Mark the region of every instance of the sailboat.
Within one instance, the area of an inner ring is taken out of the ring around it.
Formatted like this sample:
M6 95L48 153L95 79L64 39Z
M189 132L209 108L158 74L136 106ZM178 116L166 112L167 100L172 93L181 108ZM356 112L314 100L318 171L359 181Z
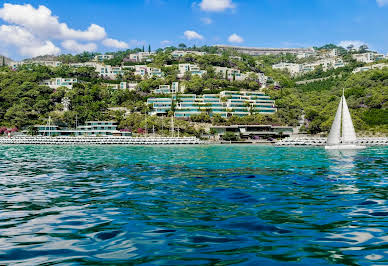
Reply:
M363 149L367 147L361 146L356 145L356 134L346 100L343 92L332 126L327 140L327 144L324 148L330 150L335 149ZM342 137L341 134L341 123L342 125Z

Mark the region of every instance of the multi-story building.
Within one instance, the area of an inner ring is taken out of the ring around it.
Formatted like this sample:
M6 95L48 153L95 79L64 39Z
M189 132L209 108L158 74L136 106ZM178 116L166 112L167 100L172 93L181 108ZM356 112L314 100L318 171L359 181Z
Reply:
M152 56L155 55L155 52L137 52L139 53L130 54L122 61L126 62L152 62Z
M114 89L118 90L119 89L123 90L128 89L131 91L134 91L136 89L137 85L137 83L133 83L123 82L123 81L119 83L104 83L103 85L107 87L107 88Z
M223 117L236 116L242 116L259 113L262 114L273 114L276 112L275 103L270 97L261 92L257 92L243 91L239 92L231 91L224 91L219 94L205 94L201 96L198 96L194 94L182 94L174 95L170 98L148 98L147 103L152 106L151 115L165 115L170 111L174 100L175 104L175 111L174 116L178 118L187 118L193 115L197 115L205 112L211 116L218 114Z
M243 75L240 70L235 68L221 67L215 66L217 67L214 67L215 72L217 75L221 75L221 77L222 77L229 80L244 80L246 77L246 75Z
M116 121L87 121L86 125L78 126L74 129L66 129L68 128L61 129L55 125L35 125L38 131L38 134L44 136L130 136L132 132L126 132L128 131L122 132L117 130L117 125Z
M95 65L96 71L101 77L103 77L113 79L117 78L117 76L125 74L122 68L117 66L113 66L101 64L97 64Z
M388 64L384 63L380 63L382 64L375 64L367 66L359 67L355 68L352 73L357 73L366 71L374 69L382 69L387 67L388 69Z
M173 82L171 86L169 85L160 85L158 89L154 90L153 93L158 94L174 94L180 92L179 87L179 82Z
M96 55L93 60L94 61L99 62L103 62L105 60L109 60L114 58L114 56L109 54L105 54L103 55Z
M193 51L186 51L180 50L176 50L171 53L172 57L176 59L179 58L183 57L187 55L193 55L202 56L206 54L205 52Z
M289 63L282 62L274 65L272 65L273 70L274 69L283 70L287 70L290 74L292 76L298 75L302 70L302 66L301 64Z
M204 70L201 70L198 65L194 64L180 64L178 65L179 73L177 76L179 78L183 78L185 73L189 73L192 75L197 75L201 77L208 71Z
M247 47L233 46L227 45L216 45L214 46L222 50L230 50L235 51L241 53L248 54L253 56L266 55L270 55L285 54L289 53L293 54L314 52L314 48L269 48Z
M31 64L42 65L50 67L57 67L62 65L62 62L58 61L44 60L27 60L20 63L23 64Z
M73 84L78 83L77 78L50 78L52 79L45 80L39 84L44 85L45 85L53 89L56 89L60 87L65 87L72 90Z
M134 74L142 77L142 79L146 78L147 77L151 78L152 77L160 78L163 77L163 73L160 68L148 67L145 65L137 65L133 66L123 66L123 69L130 69L134 70Z
M313 56L317 55L316 54L316 52L314 51L308 51L306 52L300 52L296 54L296 57L299 59L305 58Z
M382 54L375 53L367 52L369 53L354 54L352 55L353 59L354 59L359 62L368 63L376 62L376 61L384 59L386 57Z
M274 65L272 67L273 69L286 70L290 73L291 76L295 76L313 71L319 66L322 66L323 71L326 71L333 68L335 69L340 67L344 67L346 65L345 64L341 58L325 58L312 63L304 64L286 63L282 62Z

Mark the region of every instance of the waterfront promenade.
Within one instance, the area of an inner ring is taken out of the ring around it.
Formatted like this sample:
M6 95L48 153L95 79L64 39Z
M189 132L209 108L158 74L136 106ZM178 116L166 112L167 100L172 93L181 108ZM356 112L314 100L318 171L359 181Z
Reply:
M277 146L325 146L327 141L327 138L312 137L291 137L283 139L275 144ZM361 137L363 138L358 138L355 143L356 145L373 146L387 146L388 144L388 138L384 137Z
M82 144L91 145L95 144L96 145L187 145L204 144L204 142L194 137L111 137L113 136L105 137L59 137L37 136L18 136L20 137L4 138L0 138L0 144L8 144L29 145L33 144L40 145L78 145Z

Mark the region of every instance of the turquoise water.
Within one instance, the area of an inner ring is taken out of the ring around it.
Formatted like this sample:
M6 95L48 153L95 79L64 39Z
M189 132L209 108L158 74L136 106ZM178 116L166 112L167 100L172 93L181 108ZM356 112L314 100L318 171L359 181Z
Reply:
M247 265L388 265L388 148L370 148L356 152L337 153L318 148L280 148L261 146L226 146L145 146L0 146L0 265L22 263L27 265L44 264L78 265L89 264L194 265L224 265L228 264Z

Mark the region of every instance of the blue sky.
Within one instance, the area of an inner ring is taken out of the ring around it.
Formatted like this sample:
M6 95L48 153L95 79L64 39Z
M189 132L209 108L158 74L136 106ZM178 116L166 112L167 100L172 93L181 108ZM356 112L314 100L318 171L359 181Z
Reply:
M151 44L153 49L181 43L201 45L228 44L263 47L302 47L317 46L329 43L338 44L342 42L367 43L371 49L388 53L388 0L177 0L52 0L28 1L10 0L0 2L0 53L18 59L46 53L76 53L84 50L101 52L136 47Z

